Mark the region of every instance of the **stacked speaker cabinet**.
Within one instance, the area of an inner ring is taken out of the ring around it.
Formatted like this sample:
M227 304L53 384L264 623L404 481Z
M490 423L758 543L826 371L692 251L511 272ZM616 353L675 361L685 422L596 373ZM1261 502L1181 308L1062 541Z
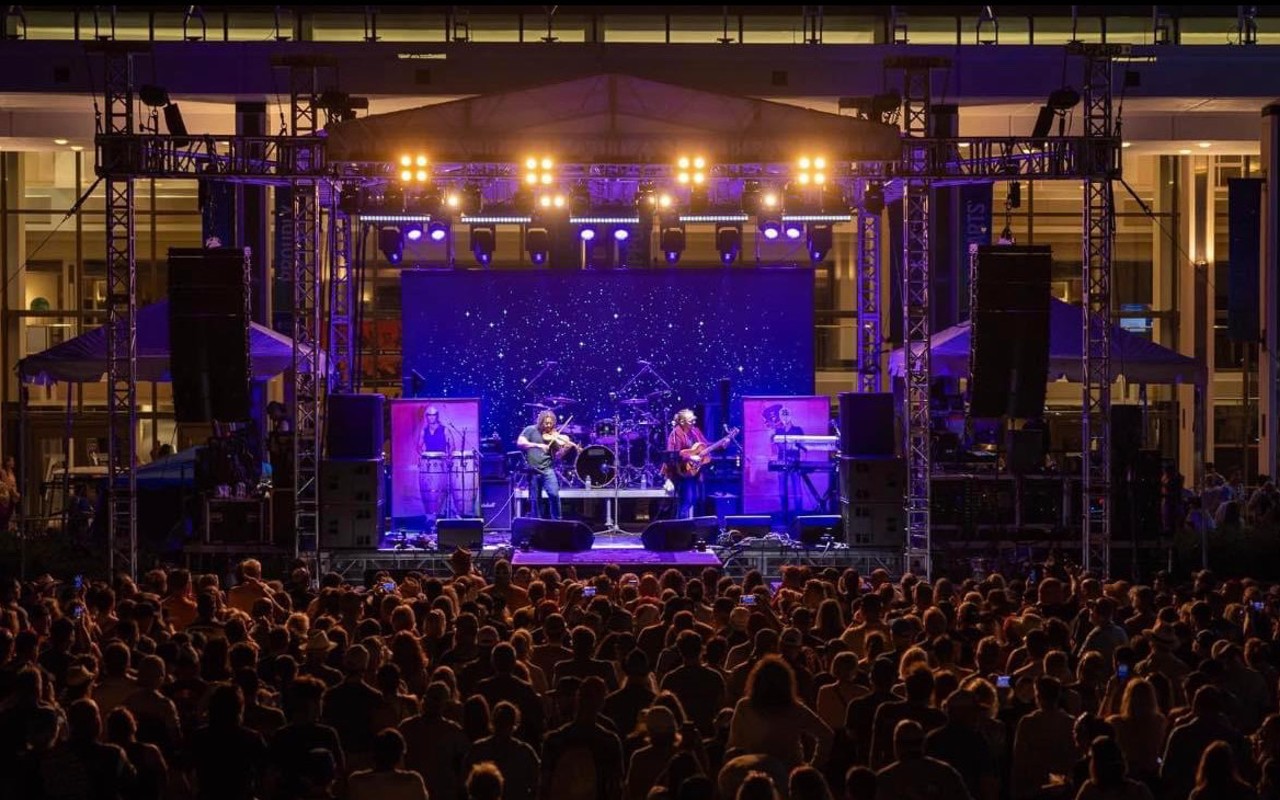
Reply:
M377 459L325 459L321 465L320 476L321 486L320 543L321 549L369 549L378 547L386 513L384 490L385 482L383 460Z
M1037 418L1043 415L1049 361L1051 249L1047 246L999 246L980 246L973 281L972 335L969 389L970 396L969 413L975 417Z
M169 341L173 399L176 421L180 423L243 422L250 420L250 389L249 250L234 248L170 248L168 259Z
M844 532L850 547L887 548L902 548L905 543L906 522L904 509L906 482L906 467L903 458L872 458L855 456L840 458L841 504Z

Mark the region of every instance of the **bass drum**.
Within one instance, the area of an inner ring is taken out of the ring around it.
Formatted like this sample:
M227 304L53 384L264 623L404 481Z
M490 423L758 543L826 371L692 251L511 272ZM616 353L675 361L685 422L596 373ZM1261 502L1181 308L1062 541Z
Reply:
M614 452L608 447L596 443L582 449L577 456L575 466L575 472L584 485L588 485L593 488L610 486L615 478L615 459Z

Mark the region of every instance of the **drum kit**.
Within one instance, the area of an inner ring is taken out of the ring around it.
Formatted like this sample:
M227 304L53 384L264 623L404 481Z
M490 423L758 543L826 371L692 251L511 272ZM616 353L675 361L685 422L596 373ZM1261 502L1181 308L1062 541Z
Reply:
M575 412L584 404L573 398L555 395L538 397L536 402L525 403L525 407L533 411L550 410L569 421L560 431L579 443L580 447L567 453L559 462L558 475L563 486L594 488L646 488L663 485L662 466L665 456L667 429L666 421L672 416L669 401L676 396L667 381L654 370L649 361L638 361L640 368L616 393L610 393L610 414L603 414L589 424L578 421ZM529 390L557 361L543 362L543 370L525 386ZM652 391L641 391L642 384L651 387Z
M615 478L621 477L620 486L626 488L646 488L662 484L660 473L666 444L666 410L664 402L669 390L661 390L640 396L624 398L615 402L613 416L600 418L589 424L571 421L561 431L579 443L580 447L565 454L559 461L557 470L562 486L593 488L614 488ZM524 406L534 411L551 410L562 418L570 417L580 402L571 398L555 396L542 398Z

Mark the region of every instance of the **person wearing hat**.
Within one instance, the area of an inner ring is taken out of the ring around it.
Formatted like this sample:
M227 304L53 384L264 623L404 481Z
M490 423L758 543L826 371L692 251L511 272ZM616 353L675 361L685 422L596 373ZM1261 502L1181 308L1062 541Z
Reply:
M1142 631L1151 646L1150 655L1135 666L1135 673L1142 676L1149 676L1158 672L1167 679L1173 694L1172 702L1174 707L1184 706L1187 700L1184 688L1185 678L1191 673L1191 669L1176 654L1181 644L1173 625L1159 621L1153 629Z
M327 686L335 686L342 682L343 678L342 672L328 665L328 661L330 654L337 646L323 630L313 629L308 634L307 640L302 649L305 660L298 670L299 675L305 675L314 677L320 680Z

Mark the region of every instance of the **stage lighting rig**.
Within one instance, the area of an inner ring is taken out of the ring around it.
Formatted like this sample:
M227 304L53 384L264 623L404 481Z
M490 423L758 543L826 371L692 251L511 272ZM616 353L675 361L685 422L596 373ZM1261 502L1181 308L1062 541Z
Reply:
M707 177L707 161L705 157L699 156L680 156L677 161L677 182L683 186L699 187L705 184Z
M406 240L410 242L417 242L421 240L424 234L423 224L416 222L412 222L402 225L401 229Z
M561 194L543 194L538 197L537 204L540 211L544 213L550 213L556 210L565 210L567 207L567 200L565 196Z
M555 164L554 159L549 156L529 156L525 161L525 174L524 183L529 187L540 186L549 187L554 181L553 169Z
M818 187L825 185L827 178L827 159L823 156L816 156L802 155L797 160L797 169L794 178L801 188Z
M399 178L403 184L426 184L430 179L430 160L425 154L406 154L401 155L399 161Z
M782 234L782 221L783 205L778 194L771 191L766 191L760 195L759 207L756 213L757 219L757 227L761 235L770 242L777 241Z
M863 209L870 214L882 214L885 208L885 203L884 188L882 183L878 181L868 182L864 191L863 200Z
M526 231L526 249L533 264L539 266L546 265L551 247L551 238L549 229L543 224L529 226Z
M399 265L403 259L404 238L400 228L396 226L386 226L379 229L379 248L391 265Z
M430 241L437 243L442 243L448 238L451 226L447 219L432 219L428 225L427 230L427 235Z
M804 234L804 227L802 223L795 221L785 221L783 227L783 233L786 239L792 241L798 240Z

